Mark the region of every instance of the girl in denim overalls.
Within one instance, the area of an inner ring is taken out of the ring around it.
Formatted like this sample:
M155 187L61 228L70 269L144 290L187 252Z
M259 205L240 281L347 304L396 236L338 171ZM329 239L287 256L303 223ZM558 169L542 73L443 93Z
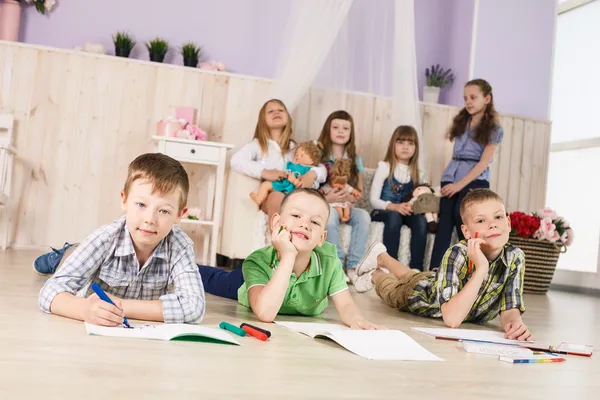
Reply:
M464 96L465 106L454 119L449 135L449 140L454 141L453 158L442 175L441 184L440 219L430 264L432 268L438 268L446 251L450 246L453 228L456 228L459 240L465 240L460 227L463 223L460 214L460 204L469 191L476 188L490 188L490 166L495 152L503 137L503 131L497 121L497 114L494 106L492 88L488 82L482 79L476 79L466 83L464 90Z
M374 210L371 215L372 220L384 223L383 243L387 249L388 253L397 260L399 247L401 226L406 225L411 228L410 259L410 267L422 271L427 234L427 222L424 215L412 215L412 207L407 201L414 187L423 181L418 169L419 145L417 131L411 126L399 126L394 132L390 140L385 160L379 162L373 178L370 195L370 202Z

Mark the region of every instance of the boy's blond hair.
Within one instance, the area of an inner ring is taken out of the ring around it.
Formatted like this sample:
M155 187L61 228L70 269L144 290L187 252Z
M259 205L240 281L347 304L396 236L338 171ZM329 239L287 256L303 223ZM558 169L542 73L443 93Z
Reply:
M153 187L153 192L157 191L162 195L167 195L173 192L178 188L181 190L181 194L179 204L179 212L186 206L189 189L189 182L187 173L181 164L176 160L168 156L161 153L147 153L139 156L129 164L127 180L126 180L123 191L126 199L128 195L130 187L136 180L141 179L149 181Z
M289 199L294 196L298 194L303 193L313 196L323 202L327 207L328 212L327 219L329 216L329 204L327 200L323 194L318 190L311 188L298 188L293 191L287 194L283 199L280 206L280 213L283 211Z
M504 205L504 201L498 194L493 191L489 189L471 189L465 197L461 203L460 208L460 215L464 222L467 210L471 205L476 204L480 204L491 200L496 201Z

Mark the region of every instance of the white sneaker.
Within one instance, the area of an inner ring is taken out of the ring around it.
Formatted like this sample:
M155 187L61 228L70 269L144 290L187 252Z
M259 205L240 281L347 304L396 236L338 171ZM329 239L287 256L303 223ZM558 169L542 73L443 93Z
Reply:
M349 269L346 274L347 280L348 278L347 283L354 285L358 277L356 270L357 269Z
M346 272L344 272L345 280L346 283L350 283L350 279Z
M358 277L354 283L355 290L359 293L363 293L368 291L374 288L374 284L372 282L372 276L374 272L377 269L375 269L370 270L370 271L359 276Z
M360 261L357 266L356 270L359 276L360 276L378 268L377 261L378 256L383 253L387 251L386 247L380 242L373 242L367 250L365 255Z

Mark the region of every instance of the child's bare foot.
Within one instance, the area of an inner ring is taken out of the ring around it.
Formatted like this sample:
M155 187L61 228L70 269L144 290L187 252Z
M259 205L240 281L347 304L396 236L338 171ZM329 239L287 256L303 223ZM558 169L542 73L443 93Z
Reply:
M249 195L252 200L259 206L263 203L258 198L258 197L256 193L252 192Z

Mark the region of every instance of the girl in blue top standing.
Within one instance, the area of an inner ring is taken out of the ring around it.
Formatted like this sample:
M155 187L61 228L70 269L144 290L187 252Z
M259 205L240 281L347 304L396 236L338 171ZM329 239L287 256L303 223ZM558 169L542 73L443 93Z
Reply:
M503 137L503 131L499 124L493 101L492 87L488 82L482 79L468 81L464 89L464 98L465 106L454 119L449 135L449 139L454 142L453 157L442 175L441 186L440 219L431 259L431 268L438 268L446 251L450 247L452 231L455 227L460 241L464 239L461 229L462 221L459 211L461 202L472 188L490 188L490 166L495 152Z

